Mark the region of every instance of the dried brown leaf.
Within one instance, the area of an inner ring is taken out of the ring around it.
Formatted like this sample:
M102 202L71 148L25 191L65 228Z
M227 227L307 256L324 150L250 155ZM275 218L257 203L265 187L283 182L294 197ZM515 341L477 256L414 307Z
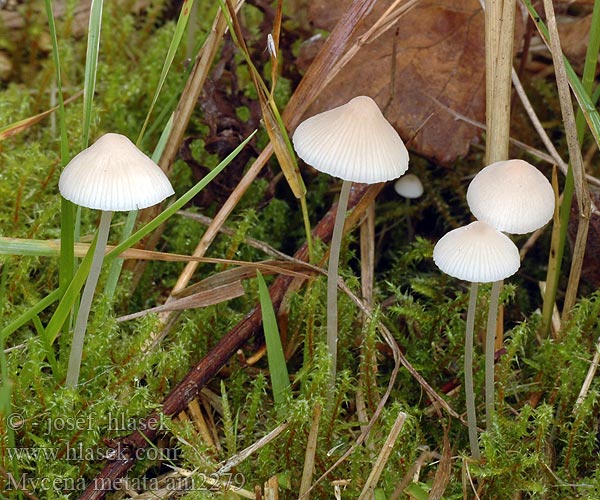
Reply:
M467 153L471 143L478 141L481 133L475 126L455 119L448 111L439 106L436 101L473 120L484 121L485 76L484 33L484 16L478 0L468 0L458 3L453 0L438 0L434 2L420 2L398 20L397 24L373 42L363 47L322 93L309 110L306 116L342 104L355 95L364 94L373 97L384 110L387 117L398 130L411 150L447 165ZM309 17L318 28L331 29L346 3L320 0L310 4ZM365 32L392 2L389 0L377 3L373 12L357 29L358 34Z

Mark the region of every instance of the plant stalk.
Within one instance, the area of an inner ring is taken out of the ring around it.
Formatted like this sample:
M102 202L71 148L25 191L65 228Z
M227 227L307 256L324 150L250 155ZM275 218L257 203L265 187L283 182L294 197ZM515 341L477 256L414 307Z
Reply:
M331 242L329 259L328 264L327 287L327 341L328 351L330 355L330 377L331 387L335 382L337 355L338 327L338 314L337 291L339 260L345 218L352 182L344 180L341 188Z
M95 248L91 266L82 295L79 310L75 324L70 354L66 379L66 387L76 387L78 383L83 350L84 339L87 327L87 323L92 301L97 283L99 278L109 233L112 215L112 211L102 211L100 223L98 229L97 243Z
M497 327L497 320L500 291L502 287L502 280L493 283L491 290L487 324L485 348L485 387L486 421L486 427L489 431L491 427L494 413L494 366L495 344L495 338Z
M464 379L467 414L468 433L472 457L477 460L481 459L478 442L475 401L473 377L473 340L474 334L475 312L477 299L478 283L471 283L466 325L465 342L464 367Z

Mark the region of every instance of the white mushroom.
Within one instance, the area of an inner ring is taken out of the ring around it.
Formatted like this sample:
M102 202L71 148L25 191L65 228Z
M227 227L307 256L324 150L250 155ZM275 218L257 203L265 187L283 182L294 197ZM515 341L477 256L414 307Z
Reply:
M409 173L404 175L397 180L394 184L394 188L397 194L405 198L410 199L415 199L420 197L423 195L424 189L423 185L419 178L414 174Z
M477 437L476 416L474 396L472 360L475 311L478 283L483 282L495 282L506 278L514 274L520 266L520 258L518 248L508 237L485 222L476 221L468 225L451 231L444 235L434 247L433 260L442 271L451 276L471 282L470 296L466 324L464 368L467 415L471 453L476 460L480 457Z
M477 219L488 223L500 231L512 234L522 234L534 231L550 221L554 212L555 198L551 184L537 168L525 161L516 159L492 163L482 169L472 180L467 191L467 202L472 213Z
M352 182L367 183L378 183L397 178L407 170L409 158L407 149L398 134L385 118L376 103L369 96L358 96L343 105L308 118L297 127L292 138L294 147L299 157L319 171L330 174L343 180L332 237L328 267L327 320L327 340L331 361L331 379L332 385L335 378L337 358L337 287L339 256L344 221Z
M525 161L518 159L494 162L482 169L472 180L467 191L467 202L473 214L477 219L488 223L500 231L513 234L523 234L539 229L551 220L555 209L555 196L551 184L537 168ZM497 325L497 315L499 296L502 285L501 279L493 283L490 295L490 304L486 337L486 425L490 426L494 410L494 350Z
M78 383L84 340L91 303L101 268L113 211L124 211L145 208L158 203L174 193L173 189L167 177L155 163L145 155L127 138L121 134L108 133L73 158L62 172L59 182L59 189L63 197L83 207L98 209L102 211L92 263L82 295L74 330L66 382L67 387L74 387Z

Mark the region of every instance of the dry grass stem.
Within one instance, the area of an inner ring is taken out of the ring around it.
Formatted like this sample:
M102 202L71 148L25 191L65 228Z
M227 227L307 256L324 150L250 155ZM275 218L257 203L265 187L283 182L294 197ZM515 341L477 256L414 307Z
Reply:
M400 411L383 445L372 469L366 481L362 491L359 497L359 500L365 500L369 499L373 496L376 485L385 467L398 437L407 417L406 413Z
M513 85L526 112L539 137L542 141L554 161L564 175L567 175L568 165L562 158L554 146L551 140L545 130L532 105L524 89L516 71L513 69L511 74Z
M293 258L262 241L246 236L243 241L247 245L262 251L267 255L284 260L289 260ZM181 211L177 214L190 218L199 222L205 226L211 226L214 219L203 214ZM223 225L218 228L220 233L230 236L234 236L236 233L235 229ZM172 295L177 295L174 291Z
M315 466L315 457L317 446L317 442L321 412L321 405L318 403L314 405L311 425L307 441L305 455L304 464L299 493L299 498L304 498L305 500L309 500L310 496L307 492L310 488Z
M576 123L571 100L571 94L565 67L554 10L551 0L544 0L544 8L546 13L552 56L554 64L560 104L569 152L570 163L573 170L573 175L579 210L579 220L566 293L563 306L563 323L569 316L576 300L586 246L591 212L591 199L585 177L585 171L577 133Z
M586 376L583 383L572 412L573 416L575 414L587 396L592 382L596 374L597 369L600 362L600 338L596 345L595 352Z
M423 450L414 463L411 466L401 481L396 487L391 495L390 494L389 500L398 500L405 497L404 490L413 482L419 481L420 472L424 464L428 463L432 459L438 455L428 450Z
M278 437L289 427L289 423L284 422L250 446L233 456L229 458L226 462L222 463L216 473L219 476L225 474L245 460L254 453Z
M119 317L117 319L118 322L123 322L142 317L151 313L157 313L186 310L201 307L205 307L243 296L245 292L240 280L236 282L212 288L212 289L195 293L186 297L170 301L165 304Z

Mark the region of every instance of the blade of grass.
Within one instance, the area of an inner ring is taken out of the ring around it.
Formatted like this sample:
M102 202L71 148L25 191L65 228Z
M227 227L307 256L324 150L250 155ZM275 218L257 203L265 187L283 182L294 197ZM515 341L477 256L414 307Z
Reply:
M575 303L581 272L589 227L591 208L591 200L585 176L585 170L578 137L575 117L571 100L565 61L562 51L553 6L550 0L544 0L544 7L548 20L549 37L561 109L569 153L570 163L579 210L578 225L568 283L563 306L563 322L567 319ZM583 93L588 94L584 88Z
M33 319L38 314L56 301L60 299L63 293L61 289L56 289L41 300L35 304L24 313L0 331L0 338L3 341L10 335Z
M268 288L262 274L257 269L257 278L265 339L266 344L269 369L275 404L280 405L291 398L291 392L288 372L285 360L275 313L270 297Z
M193 8L194 0L184 0L181 9L180 13L171 42L169 46L156 89L145 120L135 144L139 147L160 93L172 64L176 53L180 45L189 18Z
M117 246L105 256L105 263L117 257L121 253L135 244L163 223L189 202L221 172L239 153L252 138L257 131L253 131L243 142L206 176L154 219L149 222L128 238Z
M269 136L274 151L287 182L295 197L301 201L302 211L309 253L312 258L312 239L305 198L306 188L298 167L292 145L273 96L276 80L272 82L272 89L269 91L259 72L254 65L244 39L242 30L237 18L234 7L230 0L218 0L234 41L242 52L249 68L252 79L258 95L265 128ZM277 67L277 59L275 54L271 54L273 72ZM276 29L277 36L278 38L278 29Z
M45 330L44 340L47 346L52 346L60 330L79 297L79 293L86 280L90 270L94 251L96 243L95 237L85 257L82 261L71 282L65 291ZM59 377L56 372L54 377Z
M586 89L567 59L563 55L563 59L569 84L576 98L594 139L600 149L600 113L596 108L590 94ZM522 0L523 5L526 7L539 32L547 46L549 46L549 32L547 27L531 2L531 0ZM596 27L593 29L600 29Z
M99 50L102 15L103 4L103 0L91 0L88 36L84 82L83 128L82 129L82 149L88 148L90 130L93 98L95 89Z

